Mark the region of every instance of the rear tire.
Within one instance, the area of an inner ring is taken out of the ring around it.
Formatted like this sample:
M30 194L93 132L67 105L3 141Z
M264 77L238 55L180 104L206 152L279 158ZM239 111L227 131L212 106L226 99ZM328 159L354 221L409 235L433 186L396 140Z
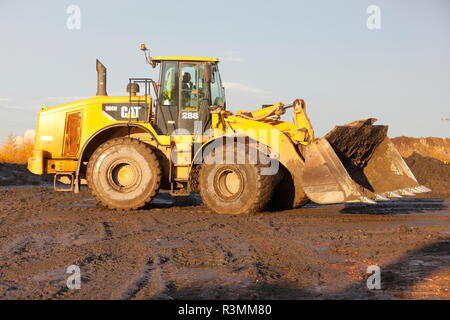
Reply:
M199 176L199 182L200 194L205 205L213 211L220 214L244 214L258 212L264 210L269 202L273 187L273 175L262 175L261 170L264 165L258 164L202 164Z
M162 173L160 164L155 153L150 146L136 139L124 138L115 138L104 143L94 152L89 161L87 168L87 180L90 192L97 199L99 203L109 208L114 209L127 210L140 208L151 202L159 191Z

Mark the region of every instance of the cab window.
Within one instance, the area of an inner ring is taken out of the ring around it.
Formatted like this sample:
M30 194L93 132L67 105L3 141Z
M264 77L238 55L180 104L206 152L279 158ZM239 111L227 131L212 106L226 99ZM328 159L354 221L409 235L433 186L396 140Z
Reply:
M207 88L205 76L205 65L196 63L183 63L181 66L180 80L181 94L181 101L180 105L182 109L195 110L202 106L202 101L208 98L207 95Z
M163 64L160 93L160 100L162 105L177 105L178 101L178 62L167 62Z
M217 65L216 65L212 67L211 84L211 99L212 105L219 106L225 108L225 96L219 72Z

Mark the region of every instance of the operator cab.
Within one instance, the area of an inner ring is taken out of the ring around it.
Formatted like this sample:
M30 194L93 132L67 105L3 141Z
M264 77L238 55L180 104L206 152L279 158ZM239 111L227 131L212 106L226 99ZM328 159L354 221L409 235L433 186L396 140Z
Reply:
M150 59L152 66L160 65L160 75L156 103L155 125L161 134L168 135L175 134L184 135L200 134L211 127L211 107L219 107L225 109L225 96L218 68L219 59L215 58L181 57L153 57Z

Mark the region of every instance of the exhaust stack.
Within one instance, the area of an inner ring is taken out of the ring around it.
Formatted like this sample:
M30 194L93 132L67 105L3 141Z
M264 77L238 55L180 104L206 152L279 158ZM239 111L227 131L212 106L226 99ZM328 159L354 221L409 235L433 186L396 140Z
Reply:
M107 96L106 87L106 76L107 70L105 66L97 59L96 61L97 81L97 91L96 95L99 96Z

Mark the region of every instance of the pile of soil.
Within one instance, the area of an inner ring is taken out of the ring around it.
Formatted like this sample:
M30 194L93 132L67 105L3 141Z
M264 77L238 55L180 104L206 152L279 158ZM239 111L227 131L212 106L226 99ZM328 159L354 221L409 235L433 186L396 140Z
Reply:
M405 161L415 176L418 182L432 189L432 193L421 194L421 196L432 197L450 198L450 165L445 165L442 161L416 153L414 153L406 158Z
M39 176L40 175L35 175L28 171L25 165L5 163L0 163L0 186L15 186L34 185L38 186L41 185L45 185L49 184L53 182L52 177L47 175Z
M450 138L438 138L434 137L420 138L415 138L409 137L402 136L391 139L394 144L402 156L402 157L407 158L413 154L413 153L417 153L423 156L434 158L443 161L450 160Z

